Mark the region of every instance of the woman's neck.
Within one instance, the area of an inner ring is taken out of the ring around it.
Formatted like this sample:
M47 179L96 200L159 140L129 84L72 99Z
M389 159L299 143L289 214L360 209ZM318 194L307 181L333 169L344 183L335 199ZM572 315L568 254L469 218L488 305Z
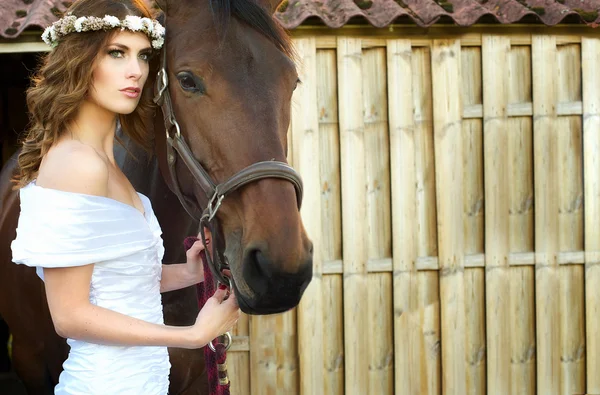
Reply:
M92 102L84 100L80 106L77 116L71 124L67 133L69 137L89 146L106 155L112 164L114 164L113 144L115 135L117 120L117 114L111 112Z

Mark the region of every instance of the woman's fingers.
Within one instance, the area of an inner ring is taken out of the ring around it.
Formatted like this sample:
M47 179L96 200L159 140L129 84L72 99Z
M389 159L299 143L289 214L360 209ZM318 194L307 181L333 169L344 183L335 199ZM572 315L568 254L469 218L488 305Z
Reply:
M223 301L225 298L227 294L227 291L223 289L219 288L219 290L218 288L213 296L219 304L223 303Z

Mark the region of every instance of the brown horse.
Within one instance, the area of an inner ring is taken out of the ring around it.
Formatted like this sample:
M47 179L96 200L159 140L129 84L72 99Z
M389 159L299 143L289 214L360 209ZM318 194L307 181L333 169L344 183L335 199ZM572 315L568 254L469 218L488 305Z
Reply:
M259 0L158 0L158 4L166 16L167 40L167 67L174 112L181 127L182 133L194 156L216 182L222 182L243 168L260 161L286 161L287 146L286 134L289 123L291 95L298 81L288 38L271 17L278 1ZM285 311L296 306L312 277L312 246L304 230L298 210L296 191L289 181L274 178L258 180L227 196L218 214L226 256L231 264L234 288L243 312L251 314L267 314ZM0 173L0 235L0 315L6 320L13 334L13 366L31 394L48 393L56 382L68 350L66 342L55 334L46 303L43 286L34 269L11 263L10 243L14 238L19 212L18 194L11 190L9 179L16 167L14 156ZM166 251L165 263L184 262L185 256L181 243L186 236L197 234L198 224L188 216L166 182L165 132L161 114L158 110L154 120L155 156L148 158L125 138L125 145L137 159L117 148L116 157L122 169L138 190L150 198L162 228ZM204 369L202 350L172 349L170 355L172 364L170 394L198 394L206 391L206 384L201 376ZM198 312L195 289L190 288L163 295L165 319L170 325L191 325ZM179 161L175 171L183 194L204 208L208 200L184 166Z

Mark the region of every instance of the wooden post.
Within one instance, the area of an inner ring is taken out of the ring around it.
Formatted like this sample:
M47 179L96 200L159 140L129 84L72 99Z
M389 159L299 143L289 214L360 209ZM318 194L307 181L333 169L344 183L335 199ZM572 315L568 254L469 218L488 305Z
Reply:
M584 221L583 215L582 134L581 116L565 115L558 118L556 123L557 143L556 159L557 165L557 182L559 186L558 203L558 247L560 252L582 251L584 247L583 233ZM559 287L560 347L561 379L560 392L574 394L586 392L585 383L585 332L584 267L578 264L564 264L559 267ZM573 44L560 46L557 53L557 88L556 103L581 101L581 54L579 45Z
M319 113L319 124L321 176L321 212L323 261L342 261L341 181L340 176L340 144L338 112L337 69L336 50L317 50L317 65L318 75L317 98ZM323 330L324 364L323 370L324 380L323 394L344 395L344 328L342 274L325 274L323 278L323 300L324 315Z
M229 374L231 380L230 389L231 392L239 395L250 395L250 375L251 369L249 363L249 353L247 350L239 351L230 350L227 354L227 359ZM232 333L234 340L238 337L245 338L245 344L248 345L249 323L248 315L242 314Z
M413 115L415 147L415 160L416 226L415 235L417 243L415 268L417 272L417 301L418 311L415 315L415 321L411 320L410 325L416 325L420 331L419 342L420 357L419 362L420 380L419 393L437 395L441 393L442 382L441 371L440 283L437 264L433 267L425 267L418 262L438 256L437 216L433 108L431 51L429 47L412 47L412 72L410 76L412 81ZM402 388L397 388L397 394L403 395Z
M433 40L432 53L434 135L436 166L436 187L437 191L439 263L440 267L440 292L442 335L442 393L447 394L465 395L466 391L466 374L464 361L466 356L465 337L464 248L463 221L463 182L461 121L462 115L460 80L461 49L459 40Z
M556 64L557 60L555 36L547 35L533 35L532 41L534 140L535 208L535 239L536 293L537 371L538 393L546 395L560 395L560 326L556 324L560 321L559 310L559 272L556 257L558 250L558 217L559 207L558 198L560 190L558 183L558 170L556 116L556 89L555 84L557 72Z
M510 184L509 193L509 241L511 253L534 253L534 224L533 145L532 118L520 116L508 119L507 141L508 145L507 161L508 167L507 180ZM511 360L510 395L536 395L536 355L534 266L512 266L509 271L510 319L510 356ZM510 77L507 81L510 105L523 105L532 101L531 50L529 46L511 47L508 63Z
M341 148L342 204L343 230L344 312L345 360L345 394L365 395L368 391L368 346L370 338L368 331L368 309L365 301L368 297L367 280L367 255L364 220L366 216L366 176L365 171L363 103L362 94L362 55L361 40L347 37L338 37L337 44L340 136Z
M317 95L317 53L314 37L294 39L294 44L300 60L298 69L301 82L294 95L292 125L295 165L303 177L305 196L301 212L304 225L313 243L313 279L304 294L298 310L298 336L301 379L301 394L315 394L323 391L323 315L328 313L323 311L322 271L321 202L320 159Z
M395 394L424 394L421 384L422 380L419 367L421 358L419 347L421 340L420 320L418 306L418 287L415 263L417 257L416 244L416 235L418 231L416 214L416 191L415 128L413 114L412 48L409 40L388 40L387 45L387 59L390 144L391 157L392 215L394 290L394 320L395 334L394 338L395 364Z
M509 37L483 35L482 40L482 48L484 96L483 101L485 139L484 146L486 239L485 243L486 261L486 313L488 373L488 395L504 395L510 393L511 379L511 338L512 332L509 306L512 295L506 291L510 286L510 276L508 264L510 229L509 225L510 184L508 146L509 135L507 110L508 106L509 55L510 44Z
M587 389L588 393L600 393L600 337L600 202L600 95L600 78L595 65L600 64L600 39L594 38L582 38L583 112L583 137L585 208L585 267L586 323Z
M372 48L363 51L363 88L365 136L365 157L367 190L366 205L367 252L368 260L383 259L390 259L392 255L391 246L390 161L387 102L386 53L384 48ZM369 327L369 394L392 395L394 386L393 373L393 361L392 274L387 272L368 274L368 310L369 316L367 320Z
M484 257L484 238L485 232L484 225L484 177L483 130L482 119L473 118L462 121L463 205L464 254L474 257ZM465 328L466 394L481 394L486 392L486 331L485 276L484 267L469 267L464 270L465 296ZM482 91L481 48L474 46L461 48L461 94L463 108L477 106L482 107Z

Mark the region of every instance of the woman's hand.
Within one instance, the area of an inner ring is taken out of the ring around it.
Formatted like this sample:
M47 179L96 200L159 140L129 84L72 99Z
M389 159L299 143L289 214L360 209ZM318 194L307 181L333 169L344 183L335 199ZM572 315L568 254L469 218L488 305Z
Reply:
M201 239L201 235L200 234L197 236L199 240L194 243L191 248L186 251L186 269L191 279L194 279L194 283L201 283L204 279L204 271L203 264L200 253L205 249ZM210 245L211 239L211 235L209 230L205 227L205 234L208 248Z
M236 324L241 314L237 301L233 292L225 299L228 292L220 287L212 297L208 299L204 306L199 313L195 323L192 328L192 348L198 348L204 346L214 339L228 331Z

